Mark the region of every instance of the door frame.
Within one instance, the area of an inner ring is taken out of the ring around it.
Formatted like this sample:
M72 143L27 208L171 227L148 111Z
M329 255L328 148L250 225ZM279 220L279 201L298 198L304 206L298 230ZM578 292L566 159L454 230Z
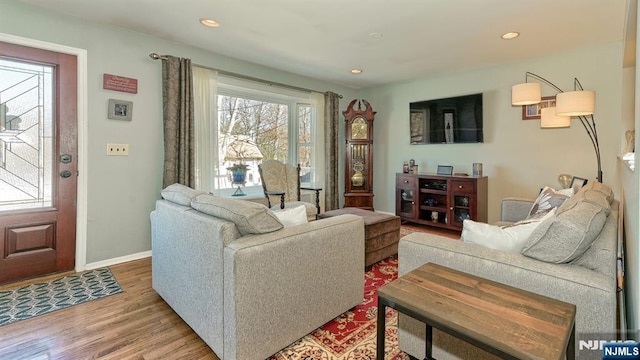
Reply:
M79 272L86 269L87 228L88 190L88 125L87 62L87 50L8 34L0 33L0 41L8 43L73 55L77 56L77 133L78 157L77 166L78 170L77 185L77 193L76 238L75 271Z

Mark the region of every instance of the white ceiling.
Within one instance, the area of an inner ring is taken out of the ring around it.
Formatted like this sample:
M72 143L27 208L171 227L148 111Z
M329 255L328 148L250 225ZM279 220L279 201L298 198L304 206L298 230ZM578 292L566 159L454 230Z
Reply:
M361 88L415 78L482 67L534 57L565 50L624 40L627 0L335 0L20 0L28 3L81 18L119 26L277 69L355 88ZM211 18L221 23L221 27L214 29L201 26L198 18ZM522 36L512 41L501 40L500 35L509 31L518 31ZM353 68L363 69L363 74L353 75L348 71ZM382 38L372 38L370 33L382 33Z

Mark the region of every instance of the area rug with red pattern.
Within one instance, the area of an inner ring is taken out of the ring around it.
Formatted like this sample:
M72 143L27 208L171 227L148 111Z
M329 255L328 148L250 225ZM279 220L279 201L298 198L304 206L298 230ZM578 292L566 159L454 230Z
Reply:
M346 312L272 356L269 360L366 360L375 359L376 351L377 288L397 278L398 270L398 262L396 257L390 257L372 266L371 270L365 273L365 286L364 301L353 309ZM386 312L385 347L385 359L400 360L408 360L409 356L399 350L397 340L397 311L387 308Z

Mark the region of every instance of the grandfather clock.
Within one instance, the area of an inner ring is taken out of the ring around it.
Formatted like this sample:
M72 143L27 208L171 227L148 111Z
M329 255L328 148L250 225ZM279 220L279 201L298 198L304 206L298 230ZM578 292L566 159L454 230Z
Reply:
M343 113L345 120L346 149L345 188L345 195L344 207L356 207L373 211L373 122L376 112L373 111L368 101L354 99L349 103L348 107ZM353 108L357 101L357 110ZM365 108L362 108L363 103Z

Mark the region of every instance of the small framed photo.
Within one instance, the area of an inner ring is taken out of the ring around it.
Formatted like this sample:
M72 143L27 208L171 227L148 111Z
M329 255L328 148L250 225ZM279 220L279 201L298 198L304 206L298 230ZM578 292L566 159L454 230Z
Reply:
M541 108L554 107L556 106L556 96L547 96L541 98L541 102L536 104L526 105L522 105L522 120L526 120L541 119Z
M132 119L133 102L113 99L109 99L108 110L108 119L127 121L131 121Z
M438 165L437 170L437 175L452 175L453 171L453 166L443 165Z
M572 188L574 192L574 194L578 192L583 186L587 184L588 180L583 178L573 176L571 183L570 188Z

